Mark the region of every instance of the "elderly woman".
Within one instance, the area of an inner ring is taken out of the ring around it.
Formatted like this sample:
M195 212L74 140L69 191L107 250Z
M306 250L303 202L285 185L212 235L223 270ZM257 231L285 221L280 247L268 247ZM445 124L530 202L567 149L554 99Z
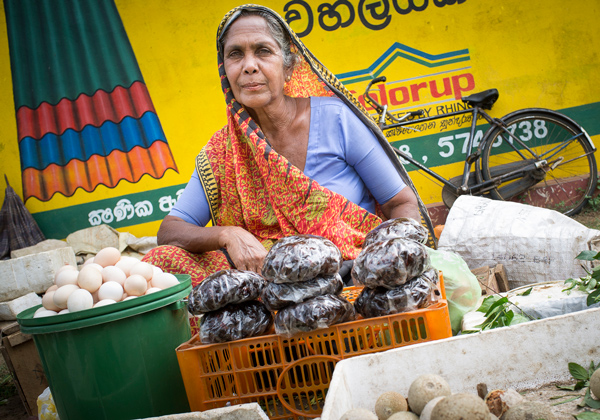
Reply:
M189 273L196 284L213 272L231 267L260 273L264 257L274 242L283 237L298 234L315 234L331 239L340 249L346 261L354 259L359 253L366 233L388 218L407 217L428 221L428 217L405 171L381 133L360 104L333 75L318 62L276 12L259 6L241 6L228 13L219 26L217 43L220 77L227 104L227 124L211 138L196 159L196 170L176 205L162 223L158 233L159 246L144 259L172 273Z

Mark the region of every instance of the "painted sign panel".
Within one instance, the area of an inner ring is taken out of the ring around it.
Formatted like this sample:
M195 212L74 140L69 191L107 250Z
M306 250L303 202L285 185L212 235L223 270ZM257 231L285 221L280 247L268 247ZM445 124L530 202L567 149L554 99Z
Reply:
M196 154L215 131L225 123L225 107L216 65L215 33L222 16L240 2L230 1L215 2L148 0L58 0L4 0L4 18L0 21L0 157L9 180L48 238L63 238L75 230L104 223L139 236L153 235L192 173ZM361 100L368 83L375 77L385 76L387 81L373 85L370 95L398 115L421 108L428 117L465 108L460 97L495 87L501 94L490 115L500 117L519 108L536 107L560 110L583 125L598 145L600 138L600 85L596 84L600 58L600 33L593 29L600 18L600 5L596 2L565 2L557 0L507 0L492 3L479 0L306 0L270 1L262 2L283 16L316 56ZM470 115L463 115L421 124L418 132L396 128L385 132L390 142L447 178L461 174L465 157ZM441 186L407 167L425 204L441 203ZM482 123L476 128L476 145L487 126ZM36 48L25 48L21 42L30 42ZM36 28L31 32L23 32L24 27Z

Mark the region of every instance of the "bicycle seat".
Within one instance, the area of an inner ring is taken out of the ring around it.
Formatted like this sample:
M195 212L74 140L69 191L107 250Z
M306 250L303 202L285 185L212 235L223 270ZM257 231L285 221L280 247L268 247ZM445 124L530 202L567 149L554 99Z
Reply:
M499 93L497 89L490 89L485 91L473 94L468 96L462 97L462 101L472 107L478 106L484 109L490 110L499 97Z

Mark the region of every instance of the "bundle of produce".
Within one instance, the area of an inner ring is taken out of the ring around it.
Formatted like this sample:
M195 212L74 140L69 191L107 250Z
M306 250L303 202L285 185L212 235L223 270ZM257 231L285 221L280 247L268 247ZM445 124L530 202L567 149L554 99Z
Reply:
M365 286L355 303L355 310L365 318L388 315L414 310L428 306L437 300L440 292L437 286L439 280L437 271L431 267L427 249L423 243L427 237L427 232L415 220L404 218L388 220L368 233L361 252L355 261L352 270L352 277L355 283Z
M289 336L299 332L305 332L327 327L337 323L354 319L355 313L353 307L345 298L337 296L343 289L343 283L339 272L343 261L341 253L335 244L326 238L310 235L297 235L281 239L271 249L265 258L262 273L269 282L262 292L261 299L269 310L278 311L275 316L275 333Z
M275 320L275 330L277 334L289 336L299 332L308 332L329 327L335 324L355 320L355 311L353 305L343 297L331 294L329 295L319 296L284 308L276 313Z
M386 239L401 238L413 240L423 244L427 243L428 235L428 231L420 223L413 219L400 217L402 218L390 219L383 222L378 226L367 233L363 245L364 248L373 243L382 241Z
M437 285L439 279L437 270L432 268L416 278L409 281L401 286L390 289L383 287L369 288L365 287L354 303L355 308L357 312L366 318L388 315L411 311L429 306L439 299L440 292Z
M190 312L195 315L202 315L200 323L200 337L203 343L219 343L257 336L265 333L272 324L272 315L258 299L263 289L267 283L265 279L257 273L232 269L219 271L206 278L203 282L194 287L188 298L188 307Z
M430 267L429 255L424 245L415 241L401 238L393 238L373 243L364 248L354 262L352 270L352 277L354 282L369 288L382 287L390 289L403 285L408 281L419 276Z

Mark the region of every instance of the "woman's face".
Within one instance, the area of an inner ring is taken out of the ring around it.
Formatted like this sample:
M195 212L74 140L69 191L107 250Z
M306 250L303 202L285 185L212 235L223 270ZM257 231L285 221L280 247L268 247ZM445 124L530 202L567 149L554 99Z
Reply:
M277 42L271 35L265 19L259 16L245 16L236 20L229 29L225 40L223 53L225 70L235 98L247 108L258 110L273 104L277 105L283 97L285 78L291 74L291 70L284 70L282 52Z

